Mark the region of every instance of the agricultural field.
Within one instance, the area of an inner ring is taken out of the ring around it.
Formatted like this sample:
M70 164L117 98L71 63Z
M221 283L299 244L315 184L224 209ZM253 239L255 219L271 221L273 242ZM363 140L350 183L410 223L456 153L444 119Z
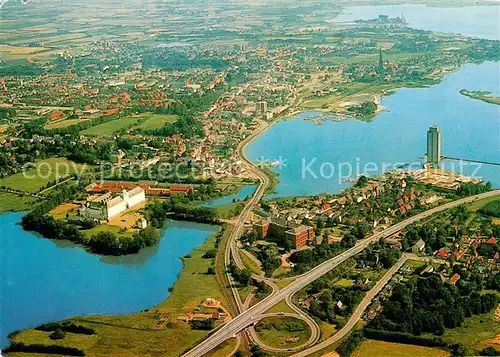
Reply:
M420 346L396 343L374 340L364 340L358 348L353 352L352 357L430 357L446 357L450 355L449 352L436 348L432 348Z
M22 59L41 52L46 51L46 49L41 47L24 47L22 46L18 47L16 46L0 45L0 57L3 59L15 60L16 59Z
M26 169L26 172L13 175L0 179L0 186L4 186L10 189L18 190L31 193L36 193L45 187L48 183L65 176L85 170L85 166L76 163L63 158L51 158L36 162L35 167Z
M95 330L97 334L88 336L68 334L63 340L54 341L49 339L50 333L31 330L24 331L14 337L13 341L29 344L38 343L49 345L55 344L80 348L88 355L143 356L150 355L158 355L170 357L180 356L186 349L192 346L209 332L191 329L186 323L177 321L177 317L193 310L204 300L210 296L222 302L223 306L227 306L215 275L206 274L207 269L212 265L212 260L203 258L206 251L214 249L216 236L212 235L202 246L197 248L190 254L191 258L184 258L184 268L174 286L171 294L165 301L150 309L134 314L115 316L100 316L96 315L71 318L74 323L86 326ZM154 329L160 314L167 314L169 319L166 327L158 330ZM228 346L222 345L220 350L229 353L235 346L233 340ZM194 285L198 289L191 289ZM220 355L214 352L213 356Z
M77 211L79 207L79 205L72 203L65 203L55 208L49 212L50 215L56 219L65 219L67 214L70 214Z

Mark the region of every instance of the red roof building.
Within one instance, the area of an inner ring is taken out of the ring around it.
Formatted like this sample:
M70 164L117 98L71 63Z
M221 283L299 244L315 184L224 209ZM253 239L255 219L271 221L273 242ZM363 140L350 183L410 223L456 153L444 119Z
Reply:
M454 285L457 283L460 278L460 275L456 273L450 278L450 283Z
M449 255L448 254L445 249L446 248L441 248L438 253L437 255L443 258L445 258Z
M49 118L51 119L49 120L56 120L61 119L65 117L64 112L60 111L56 111L52 113Z

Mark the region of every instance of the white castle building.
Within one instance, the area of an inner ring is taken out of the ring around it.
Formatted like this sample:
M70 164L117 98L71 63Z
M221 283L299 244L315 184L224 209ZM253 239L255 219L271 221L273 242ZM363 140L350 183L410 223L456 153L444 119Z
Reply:
M111 193L107 193L89 201L87 205L80 210L81 215L87 218L104 220L108 220L120 214L129 208L141 203L145 201L145 192L141 187L137 187L129 191L123 190L120 195L113 198Z

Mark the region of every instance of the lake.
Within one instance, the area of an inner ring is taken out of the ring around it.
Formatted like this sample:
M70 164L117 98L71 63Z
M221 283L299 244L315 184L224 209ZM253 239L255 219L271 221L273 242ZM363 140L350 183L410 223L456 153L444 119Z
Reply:
M352 22L356 20L367 20L376 18L380 15L388 15L393 18L403 14L409 26L413 28L448 33L458 33L467 36L496 40L500 40L500 33L499 29L500 19L500 5L484 6L473 6L453 8L430 7L423 5L383 5L379 6L366 6L346 7L339 16L329 22L339 23L346 22Z
M183 266L180 258L199 246L211 235L217 232L218 227L209 225L175 221L169 221L158 245L142 250L139 254L122 257L106 257L90 254L81 247L66 241L52 241L23 230L19 223L23 213L5 213L0 216L0 271L1 276L0 317L0 347L5 347L8 343L7 335L14 330L27 328L77 315L100 314L122 314L135 312L152 307L165 299L169 294L168 290L174 283Z
M202 207L206 207L211 208L227 205L233 203L233 200L241 201L248 197L253 196L257 186L255 185L245 185L235 194L222 197L201 204Z
M388 169L392 165L415 163L426 153L426 133L430 125L439 125L442 132L442 155L453 157L500 162L500 107L463 96L458 91L462 89L490 91L496 95L500 94L498 79L500 75L500 63L489 62L479 65L465 65L457 72L447 75L441 83L428 88L397 89L393 95L382 98L382 103L389 111L382 112L370 123L354 120L347 120L339 122L327 121L321 125L316 125L310 120L302 120L311 113L302 113L290 119L280 121L272 126L248 146L246 153L250 160L282 161L280 167L272 169L280 174L275 196L311 195L325 192L336 193L352 184L344 182L344 177L355 177L360 173L375 174L381 171L384 163ZM496 186L500 186L500 167L483 165L474 175L490 181ZM472 174L477 168L476 163L459 167L459 162L445 162L445 168L451 168L451 164L455 164L455 171L462 169L464 174ZM348 167L352 168L351 174Z

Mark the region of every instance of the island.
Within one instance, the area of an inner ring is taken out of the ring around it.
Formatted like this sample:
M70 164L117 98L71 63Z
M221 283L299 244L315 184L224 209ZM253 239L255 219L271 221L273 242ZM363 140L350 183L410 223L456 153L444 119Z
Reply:
M459 93L470 98L483 101L484 102L491 104L500 105L500 97L491 95L493 93L486 91L471 91L463 89L459 91L461 92Z

